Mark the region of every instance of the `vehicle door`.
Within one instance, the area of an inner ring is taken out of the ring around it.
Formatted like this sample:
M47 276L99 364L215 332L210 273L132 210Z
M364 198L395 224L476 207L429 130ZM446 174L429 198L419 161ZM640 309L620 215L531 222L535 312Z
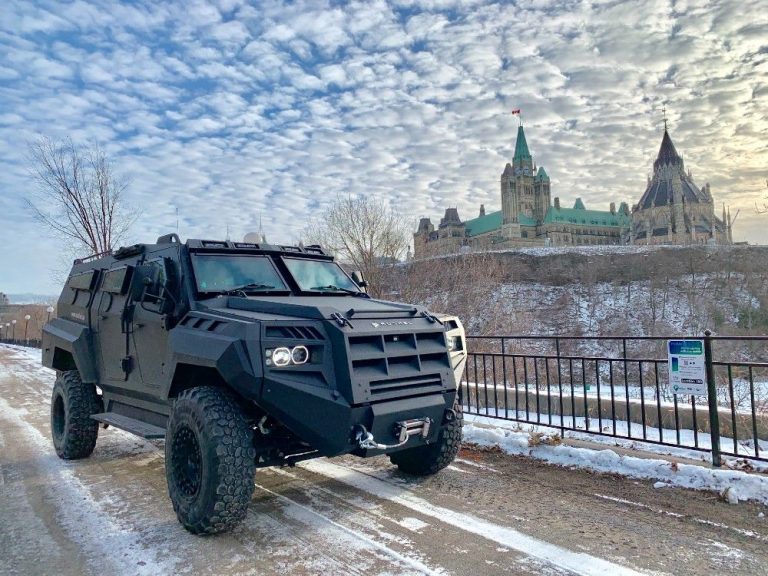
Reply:
M138 376L133 369L133 347L130 336L130 330L125 318L130 308L130 288L136 266L124 261L117 261L105 273L94 307L97 315L96 323L98 327L97 337L100 363L100 384L106 387L134 388L138 381Z
M145 263L147 270L144 291L133 312L133 337L141 380L145 391L154 396L159 396L162 384L170 378L168 360L169 330L172 326L180 295L178 268L173 258L161 255L152 255Z

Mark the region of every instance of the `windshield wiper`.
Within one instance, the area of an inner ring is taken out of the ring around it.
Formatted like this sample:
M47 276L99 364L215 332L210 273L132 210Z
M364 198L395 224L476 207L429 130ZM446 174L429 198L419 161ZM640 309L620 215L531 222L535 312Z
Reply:
M222 294L230 295L241 294L246 295L246 291L256 291L274 289L276 286L259 283L249 283L244 285L229 289L221 291Z
M338 287L334 285L329 285L325 286L316 286L309 289L314 291L333 292L341 292L355 296L360 297L368 297L368 295L361 291L353 290L345 288Z

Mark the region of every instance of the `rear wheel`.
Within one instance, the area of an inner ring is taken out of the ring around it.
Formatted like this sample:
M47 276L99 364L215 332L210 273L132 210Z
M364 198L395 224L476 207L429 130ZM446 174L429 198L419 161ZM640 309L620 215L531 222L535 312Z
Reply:
M166 474L170 498L179 520L186 529L195 534L212 534L230 530L244 518L254 489L255 457L252 431L235 396L227 390L210 387L199 387L182 392L175 401L166 433Z
M78 370L60 372L53 387L51 403L51 429L53 442L57 455L63 459L80 459L90 456L94 450L98 434L98 422L89 417L101 411L101 399L97 394L95 385L82 382Z
M390 454L390 461L405 473L422 476L432 475L446 467L454 460L460 448L462 437L463 416L460 404L456 401L453 408L454 417L445 423L435 443L428 445L404 450Z

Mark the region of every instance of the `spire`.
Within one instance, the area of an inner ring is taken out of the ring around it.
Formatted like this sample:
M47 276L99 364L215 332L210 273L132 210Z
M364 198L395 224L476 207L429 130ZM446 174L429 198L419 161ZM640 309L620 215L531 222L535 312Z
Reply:
M654 163L654 169L658 169L661 165L668 164L680 164L682 167L682 159L678 154L666 128L665 128L662 141L656 161Z
M514 157L514 161L523 160L532 160L528 147L524 131L522 124L518 128Z

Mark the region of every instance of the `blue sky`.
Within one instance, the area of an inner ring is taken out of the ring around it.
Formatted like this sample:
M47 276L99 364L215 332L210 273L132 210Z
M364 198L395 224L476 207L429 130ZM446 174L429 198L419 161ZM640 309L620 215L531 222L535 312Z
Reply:
M662 137L661 105L666 104L672 138L699 186L710 181L715 202L739 212L734 239L766 244L768 216L757 216L754 205L768 194L768 17L761 2L504 2L465 0L338 2L248 2L237 0L166 2L4 0L0 14L0 291L55 293L58 289L50 272L63 258L56 242L33 221L23 202L30 189L26 144L40 135L101 144L129 185L125 199L142 212L129 240L147 241L176 228L177 209L181 237L239 237L258 228L259 216L270 241L297 242L302 228L338 194L368 194L384 198L409 218L439 217L446 206L457 206L463 219L475 216L481 202L491 211L500 208L499 176L512 154L517 123L509 110L522 108L529 147L551 176L553 193L567 206L580 196L589 208L607 208L610 201L638 202Z

